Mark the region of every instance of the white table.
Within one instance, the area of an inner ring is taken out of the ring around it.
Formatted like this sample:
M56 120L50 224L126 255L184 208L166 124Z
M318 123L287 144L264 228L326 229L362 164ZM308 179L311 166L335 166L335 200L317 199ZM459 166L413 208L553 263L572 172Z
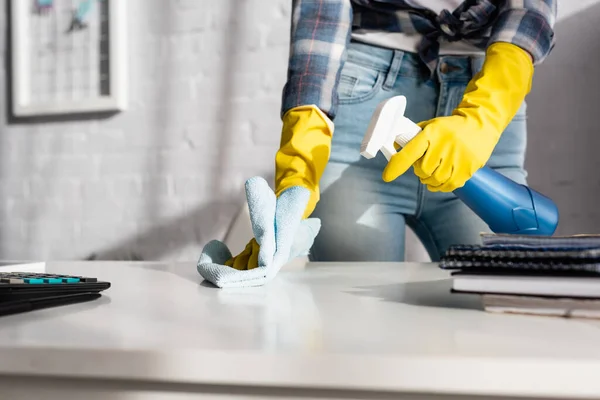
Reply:
M47 264L49 272L90 275L113 282L103 298L92 302L0 318L0 399L137 399L324 399L328 398L399 399L482 396L552 398L600 398L600 324L592 321L488 314L481 311L478 297L449 294L449 275L432 264L309 264L305 270L284 271L267 287L223 291L202 283L193 263L68 262Z

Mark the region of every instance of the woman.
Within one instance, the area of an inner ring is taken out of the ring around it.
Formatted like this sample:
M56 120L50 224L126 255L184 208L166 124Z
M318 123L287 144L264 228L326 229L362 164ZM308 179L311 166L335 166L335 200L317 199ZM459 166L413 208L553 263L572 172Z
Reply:
M479 232L488 230L487 226L451 192L464 184L476 170L485 164L521 183L526 183L524 164L527 131L525 97L530 90L534 67L544 60L553 47L556 0L493 1L489 0L462 1L458 0L423 1L383 0L295 0L293 4L289 67L282 103L283 128L280 148L276 156L276 195L293 186L302 186L311 190L311 199L303 217L313 216L322 219L322 227L312 249L311 260L319 261L403 261L405 229L409 225L423 243L433 261L437 261L450 245L479 243ZM373 112L381 101L397 95L406 96L408 103L405 115L424 129L388 162L382 155L370 160L360 158L360 146ZM259 247L251 243L238 258L237 268L241 267ZM235 265L234 257L227 265Z

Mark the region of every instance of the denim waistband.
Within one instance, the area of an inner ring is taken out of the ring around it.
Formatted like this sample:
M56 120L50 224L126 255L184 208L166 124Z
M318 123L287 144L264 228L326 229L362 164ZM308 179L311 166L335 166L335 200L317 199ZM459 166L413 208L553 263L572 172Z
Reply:
M348 49L348 61L357 64L383 72L388 75L388 80L395 80L396 76L430 77L430 72L424 62L422 62L418 54L399 50L388 49L352 41ZM444 55L439 57L439 61L434 75L441 81L468 81L480 70L484 60L484 56L456 55Z

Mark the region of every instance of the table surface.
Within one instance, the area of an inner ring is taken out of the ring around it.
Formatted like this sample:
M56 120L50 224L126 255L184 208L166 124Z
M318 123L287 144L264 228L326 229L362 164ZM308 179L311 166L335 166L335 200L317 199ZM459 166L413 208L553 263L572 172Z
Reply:
M0 318L0 376L40 375L89 378L147 380L155 382L346 389L388 391L519 395L589 397L600 396L600 324L596 321L484 313L478 296L450 294L450 275L433 264L395 263L356 263L308 264L304 269L283 271L268 286L245 289L217 289L203 282L192 263L102 262L56 262L45 265L48 272L94 276L113 283L100 300Z

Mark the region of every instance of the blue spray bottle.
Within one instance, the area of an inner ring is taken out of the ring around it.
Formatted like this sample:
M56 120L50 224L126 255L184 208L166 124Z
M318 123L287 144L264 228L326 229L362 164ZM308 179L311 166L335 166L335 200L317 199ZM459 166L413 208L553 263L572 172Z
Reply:
M559 213L555 204L552 200L528 187L517 183L486 166L477 171L462 187L453 192L459 198L485 222L495 234L511 234L549 236L553 235L558 225ZM361 155L366 158L374 158L380 150L388 160L396 153L394 142L403 147L422 129L405 117L406 100L405 96L396 96L379 104L373 115L361 146Z

